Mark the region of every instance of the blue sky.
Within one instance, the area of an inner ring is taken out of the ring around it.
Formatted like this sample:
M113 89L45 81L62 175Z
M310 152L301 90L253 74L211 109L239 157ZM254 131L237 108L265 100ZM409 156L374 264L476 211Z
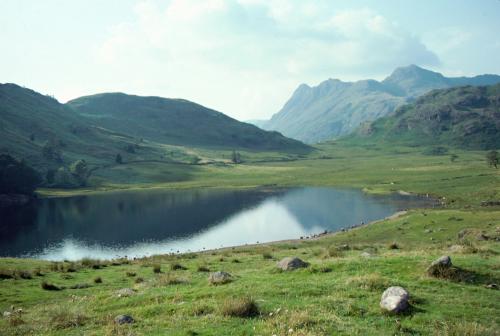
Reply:
M56 97L62 102L83 95L110 91L188 99L218 110L241 120L267 118L279 110L300 82L315 85L328 78L351 80L369 78L382 79L395 68L413 63L452 76L500 73L500 0L379 1L287 0L174 0L170 1L150 0L0 0L0 82L13 82Z

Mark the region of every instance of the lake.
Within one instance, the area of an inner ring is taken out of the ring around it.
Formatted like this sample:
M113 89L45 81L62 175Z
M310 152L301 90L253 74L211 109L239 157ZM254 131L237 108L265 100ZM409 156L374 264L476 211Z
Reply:
M298 238L329 231L338 231L344 228L384 218L402 209L433 206L432 200L424 197L398 195L368 195L359 190L312 187L286 189L230 190L211 189L164 191L126 191L74 197L40 199L27 206L0 210L0 256L40 258L50 260L76 260L86 257L106 259L125 256L130 258L158 254L197 251L231 246Z

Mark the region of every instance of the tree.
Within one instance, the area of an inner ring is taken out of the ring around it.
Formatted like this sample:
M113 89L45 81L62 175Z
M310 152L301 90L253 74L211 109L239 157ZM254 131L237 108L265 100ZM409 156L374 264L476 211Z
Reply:
M0 194L20 194L31 195L34 191L41 181L40 174L22 161L19 161L7 154L0 154Z
M235 151L236 150L233 150L231 160L233 163L237 164L241 163L241 158L240 153Z
M60 167L56 172L54 178L54 182L53 186L55 187L66 188L74 188L79 186L79 183L66 167Z
M71 164L69 169L71 173L76 179L80 184L80 186L85 186L88 178L89 172L87 164L85 160L81 159L76 161Z
M121 154L119 153L118 153L115 158L115 162L119 164L122 164L123 163Z
M494 167L497 169L500 162L500 158L497 151L495 150L490 150L486 155L487 162L490 167Z

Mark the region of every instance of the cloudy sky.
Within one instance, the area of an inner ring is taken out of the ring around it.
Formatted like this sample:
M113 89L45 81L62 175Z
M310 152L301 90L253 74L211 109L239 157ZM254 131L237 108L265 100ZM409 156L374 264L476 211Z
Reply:
M0 0L0 83L13 82L54 96L62 102L84 95L110 91L188 99L218 110L240 120L268 118L279 110L300 82L315 85L328 78L351 80L369 78L382 79L398 66L416 64L453 76L500 72L500 0L383 1L285 0L59 0Z

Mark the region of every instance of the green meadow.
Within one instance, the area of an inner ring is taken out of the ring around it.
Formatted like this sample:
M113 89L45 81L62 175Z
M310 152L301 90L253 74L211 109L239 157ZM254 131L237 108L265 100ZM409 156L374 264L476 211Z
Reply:
M0 311L7 313L0 320L0 333L10 335L499 335L500 295L498 289L500 278L500 207L483 203L500 200L500 172L486 164L485 152L450 149L440 155L433 155L429 148L392 146L360 145L345 140L321 144L309 155L293 155L274 153L241 152L243 164L229 164L229 152L201 150L194 154L203 159L195 164L175 164L151 162L136 162L108 167L92 177L92 187L76 190L39 190L40 196L62 196L129 189L168 188L240 188L302 186L334 186L359 188L370 193L406 192L431 195L440 201L441 207L433 209L417 209L355 229L314 238L178 255L163 255L134 260L84 260L76 262L54 262L24 259L0 258ZM410 309L402 315L388 315L380 310L379 303L383 290L392 285L402 286L410 292ZM453 263L453 272L436 277L426 271L431 262L442 255L449 255ZM296 256L311 264L307 268L285 272L277 269L276 262L287 256ZM232 275L230 283L216 285L208 281L209 273L224 270ZM114 317L121 314L131 315L135 321L131 324L115 324Z

